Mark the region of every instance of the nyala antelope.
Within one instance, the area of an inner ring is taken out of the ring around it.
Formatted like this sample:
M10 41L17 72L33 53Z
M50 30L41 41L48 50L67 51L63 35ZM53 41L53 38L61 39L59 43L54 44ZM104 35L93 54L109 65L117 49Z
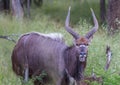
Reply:
M88 46L94 34L98 29L98 22L94 13L92 9L91 10L93 18L94 23L94 27L84 36L81 36L77 33L73 31L69 24L70 18L70 8L69 8L65 23L65 27L66 31L72 35L75 41L72 43L75 43L71 46L66 45L62 38L56 35L56 33L54 37L52 36L55 34L49 35L33 32L22 35L16 44L13 50L12 57L12 66L13 70L16 74L24 77L25 81L27 81L29 76L30 79L32 76L36 76L41 74L43 70L47 75L47 79L48 77L53 81L53 85L79 85L79 81L83 78L83 73L85 69L87 60L88 50ZM34 85L39 85L39 81L35 80L34 83ZM46 82L46 77L45 80Z

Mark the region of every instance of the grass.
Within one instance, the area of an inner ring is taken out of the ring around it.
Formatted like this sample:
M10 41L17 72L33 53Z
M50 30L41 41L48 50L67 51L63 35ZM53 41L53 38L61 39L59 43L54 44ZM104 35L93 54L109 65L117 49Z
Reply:
M31 19L25 19L22 21L18 21L12 18L11 15L0 14L0 35L22 34L28 32L35 31L43 33L59 32L63 34L66 41L66 44L71 45L73 40L71 35L65 31L64 27L64 23L68 8L71 4L72 9L71 10L71 24L75 31L82 35L83 35L89 31L91 29L92 25L92 19L91 15L90 8L93 8L98 19L100 22L99 17L99 5L98 1L100 0L85 0L85 2L81 3L79 3L79 0L76 0L75 2L72 0L53 0L53 2L50 2L50 0L44 0L44 3L42 7L40 8L36 8L34 5L33 8L31 10ZM97 76L102 76L103 80L103 85L119 85L120 81L120 64L120 51L119 53L120 46L119 48L120 41L119 39L120 35L119 33L114 35L115 36L107 36L106 27L107 26L101 26L96 34L95 34L93 39L89 47L89 52L87 64L87 69L86 67L85 74L86 76L90 76L93 68ZM2 39L0 39L0 85L20 85L22 84L20 78L14 74L12 70L11 59L11 55L13 48L15 44L13 42ZM106 58L105 52L106 46L108 43L111 47L113 54L111 64L109 70L105 72L104 69ZM29 81L27 85L33 85L32 81L33 80ZM93 85L98 85L100 84L94 83L90 84ZM17 40L19 38L17 37L13 37Z

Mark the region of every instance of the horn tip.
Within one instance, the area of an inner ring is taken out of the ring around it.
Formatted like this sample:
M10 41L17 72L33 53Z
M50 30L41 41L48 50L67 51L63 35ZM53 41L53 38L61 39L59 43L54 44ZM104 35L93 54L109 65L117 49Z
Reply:
M92 8L90 8L91 12L93 13L94 12Z
M69 10L71 10L71 6L69 6Z

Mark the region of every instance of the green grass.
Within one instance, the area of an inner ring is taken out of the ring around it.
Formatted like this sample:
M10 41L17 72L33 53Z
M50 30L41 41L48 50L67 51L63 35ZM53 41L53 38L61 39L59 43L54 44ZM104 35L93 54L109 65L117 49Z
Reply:
M90 10L90 8L93 8L98 19L99 21L99 5L98 1L100 0L85 0L85 2L81 3L79 3L79 0L76 0L75 2L72 0L53 0L53 2L51 2L48 0L44 0L44 3L42 7L40 8L36 8L34 5L31 10L31 15L32 15L31 19L26 19L26 17L23 21L19 21L14 19L9 15L0 14L0 35L22 34L28 32L35 31L43 33L59 32L63 34L66 42L66 44L71 45L73 40L71 39L73 39L71 35L65 31L64 26L64 22L67 14L68 8L71 4L71 25L74 29L76 31L82 36L83 35L89 31L93 25L92 24L92 18ZM85 75L88 76L90 76L93 68L97 76L102 76L103 80L103 85L120 85L120 59L120 51L119 53L120 45L120 39L119 41L120 34L116 34L113 36L107 36L107 30L106 26L101 26L96 34L95 34L93 39L89 47L89 51L88 58L87 67L85 71ZM20 77L16 76L14 72L13 74L12 68L11 61L11 55L13 48L15 44L13 42L2 39L0 39L0 85L21 85L21 82ZM104 69L106 58L105 52L106 46L106 45L110 44L113 54L111 64L109 69L106 73L104 70ZM27 85L33 85L31 81L33 80L29 81ZM94 83L90 84L93 85L98 85L100 84ZM17 40L19 38L17 37L13 37Z

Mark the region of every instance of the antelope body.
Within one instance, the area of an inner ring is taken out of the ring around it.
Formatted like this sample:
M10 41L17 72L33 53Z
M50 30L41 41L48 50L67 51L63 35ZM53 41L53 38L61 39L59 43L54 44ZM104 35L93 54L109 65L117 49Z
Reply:
M15 46L13 50L12 57L12 63L13 71L18 75L25 77L26 82L28 79L28 77L39 75L42 71L44 71L46 72L48 77L49 77L53 80L53 84L56 85L76 85L76 81L77 83L77 85L79 85L79 81L83 78L83 73L86 66L88 50L88 46L91 38L98 28L98 23L93 11L94 10L91 10L95 26L84 36L83 37L78 34L75 32L73 30L69 25L70 9L69 7L68 14L66 19L65 26L66 30L72 35L75 40L74 44L71 46L66 45L62 39L58 38L51 38L48 34L47 36L43 34L39 33L35 33L35 32L22 35ZM37 85L36 83L35 85ZM63 83L64 82L66 83Z

